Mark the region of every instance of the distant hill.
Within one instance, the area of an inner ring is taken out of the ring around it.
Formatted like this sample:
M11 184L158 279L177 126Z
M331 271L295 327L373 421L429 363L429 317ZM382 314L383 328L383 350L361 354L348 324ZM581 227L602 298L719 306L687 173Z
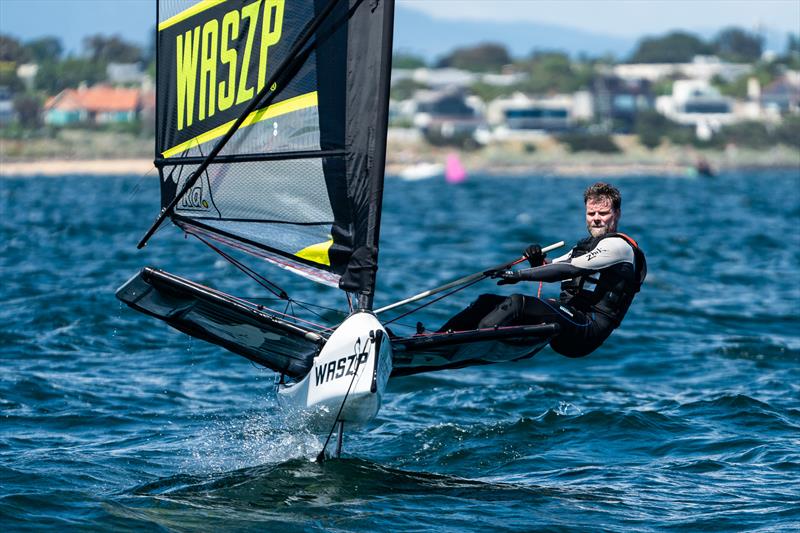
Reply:
M576 58L581 52L595 58L610 52L617 60L625 60L631 55L640 39L647 36L664 35L668 31L630 38L590 32L568 27L527 21L516 23L484 21L459 21L434 18L418 11L408 9L398 5L396 10L394 44L395 52L418 54L429 61L434 61L447 54L457 47L473 45L483 42L503 43L514 57L526 57L534 50L551 51L560 50ZM788 34L769 28L761 28L765 41L765 48L780 53L785 52ZM688 28L681 29L695 34L705 40L711 40L722 28L703 27L694 29Z
M627 57L635 47L637 39L617 37L559 26L530 22L511 23L484 21L457 21L433 18L425 14L398 6L395 15L394 47L397 52L412 53L434 61L457 47L485 42L497 42L505 45L514 57L527 57L534 49L545 51L561 50L575 57L582 52L594 57L610 53L619 58Z

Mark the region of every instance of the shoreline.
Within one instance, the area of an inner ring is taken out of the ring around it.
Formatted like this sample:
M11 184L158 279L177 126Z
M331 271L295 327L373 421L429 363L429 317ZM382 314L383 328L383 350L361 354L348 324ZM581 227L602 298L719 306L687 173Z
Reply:
M516 157L511 160L477 153L462 153L462 160L468 174L498 177L519 177L533 175L572 177L582 177L603 175L616 176L690 177L695 175L694 158L678 157L663 157L605 156L598 154L564 154L560 157L533 157L526 159ZM71 175L90 176L158 176L152 160L141 158L102 159L50 159L9 161L0 159L0 178L31 177L55 177ZM800 170L800 152L793 157L748 157L729 158L721 154L709 154L708 160L716 173L749 169ZM407 168L426 161L444 161L444 150L410 157L389 158L386 163L386 176L398 177Z
M800 149L783 145L775 145L759 149L731 145L717 149L703 149L664 142L653 150L642 146L635 135L614 135L614 142L621 151L608 154L587 151L571 152L555 138L547 136L493 142L475 150L461 150L455 147L433 145L424 141L416 131L390 128L387 137L386 172L388 176L423 175L444 164L449 155L456 154L468 173L472 175L517 177L535 175L574 177L597 176L660 176L685 177L696 174L696 166L701 161L707 162L715 173L752 169L796 169L800 173ZM79 130L63 130L55 136L26 139L0 139L0 177L49 177L69 175L102 176L132 176L158 175L153 163L153 138L125 134Z
M156 176L156 171L152 160L142 159L106 159L84 160L53 159L45 160L19 161L0 161L0 177L6 178L15 177L54 177L70 175L102 176L145 175L151 173Z

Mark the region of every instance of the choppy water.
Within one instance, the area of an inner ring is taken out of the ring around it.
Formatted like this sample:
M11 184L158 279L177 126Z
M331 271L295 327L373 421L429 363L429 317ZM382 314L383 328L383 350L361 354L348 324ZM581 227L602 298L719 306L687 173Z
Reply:
M15 530L36 527L204 529L361 530L787 530L800 527L800 177L796 171L731 173L709 180L642 177L615 180L624 193L622 229L636 237L649 256L650 277L621 328L590 357L571 361L548 350L523 363L395 379L379 417L365 430L345 436L345 458L317 464L310 461L320 449L322 437L290 430L275 410L271 374L224 350L188 338L117 303L113 290L144 264L152 264L239 295L258 296L258 288L198 243L183 240L175 228L164 229L142 253L134 246L157 212L157 179L68 177L0 180L1 273L0 302L0 522ZM583 233L581 193L588 179L524 178L479 178L457 187L435 182L387 181L378 306L514 257L528 242L576 241ZM341 306L340 296L264 268L296 297ZM423 314L423 321L435 324L493 285L486 282Z

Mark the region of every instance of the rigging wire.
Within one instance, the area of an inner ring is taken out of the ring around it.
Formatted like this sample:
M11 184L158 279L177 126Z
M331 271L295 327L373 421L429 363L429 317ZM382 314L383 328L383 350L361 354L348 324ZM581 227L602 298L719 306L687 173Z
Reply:
M333 424L324 444L322 449L317 456L316 462L320 463L324 461L325 457L325 451L328 445L337 425L340 421L339 419L358 373L361 362L361 358L356 356L356 364L351 381L341 403ZM340 427L340 431L343 431L343 420ZM378 358L377 347L376 349L375 357Z
M463 281L466 282L459 287L425 304L419 306L384 323L389 324L394 322L399 319L409 315L419 310L473 285L487 278L493 272L506 269L516 265L528 259L524 256L516 260L498 268L488 270L474 279L470 279L472 276L467 277L438 288L439 291L455 283ZM424 293L414 297L417 298L422 297Z
M257 300L264 300L257 298L255 302L233 297L245 304L250 305L256 304L259 310L265 309L275 314L307 324L316 328L320 331L328 331L336 328L321 325L302 318L296 315L287 314L270 307L257 303ZM301 301L295 299L291 299L292 303L314 315L325 320L324 316L306 307L314 307L342 315L346 314L341 310Z
M339 313L343 312L337 309L328 308L321 306L316 306L295 299L291 299L291 302L320 319L325 320L326 318L321 314L310 309L309 306L318 307L333 312ZM335 329L331 327L326 327L325 330Z
M212 244L205 239L194 233L191 234L197 238L232 264L254 280L271 293L282 300L291 300L287 292L276 284L246 265L236 259L216 246Z
M129 193L128 200L133 200L138 194L140 190L142 182L152 174L153 174L156 169L157 168L153 167L145 173L141 175Z
M239 269L281 300L286 300L287 304L283 312L273 311L285 316L310 324L324 331L328 331L334 329L334 327L325 326L305 320L295 315L293 305L297 306L318 318L324 320L326 319L323 315L310 308L314 307L337 313L342 313L337 309L331 308L300 301L290 297L287 292L276 284L235 258L220 249L195 233L191 234L208 246L226 260Z
M443 299L469 287L485 279L487 276L485 275L480 277L438 297L428 302L397 316L385 322L384 325L390 324L401 318L405 317Z

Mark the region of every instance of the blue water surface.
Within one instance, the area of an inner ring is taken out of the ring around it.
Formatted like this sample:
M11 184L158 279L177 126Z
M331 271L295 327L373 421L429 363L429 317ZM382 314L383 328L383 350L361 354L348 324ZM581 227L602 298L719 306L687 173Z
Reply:
M0 365L0 522L11 530L65 528L82 529L408 531L548 530L623 531L786 531L800 528L800 171L738 171L707 179L601 176L619 185L624 197L621 229L636 238L648 255L650 274L623 324L601 348L585 359L566 359L546 349L530 361L393 379L383 407L373 424L346 435L344 458L314 464L324 438L287 425L275 404L272 373L222 349L187 337L116 302L113 290L147 263L240 296L264 297L262 289L201 244L166 226L142 252L134 247L159 210L157 178L68 177L0 179ZM515 257L528 244L583 238L582 191L593 179L534 176L508 178L471 176L468 182L454 187L435 180L414 182L386 179L377 307ZM511 292L523 286L497 288L487 280L399 322L438 325L481 292ZM299 299L344 309L343 295L260 264L259 269Z

